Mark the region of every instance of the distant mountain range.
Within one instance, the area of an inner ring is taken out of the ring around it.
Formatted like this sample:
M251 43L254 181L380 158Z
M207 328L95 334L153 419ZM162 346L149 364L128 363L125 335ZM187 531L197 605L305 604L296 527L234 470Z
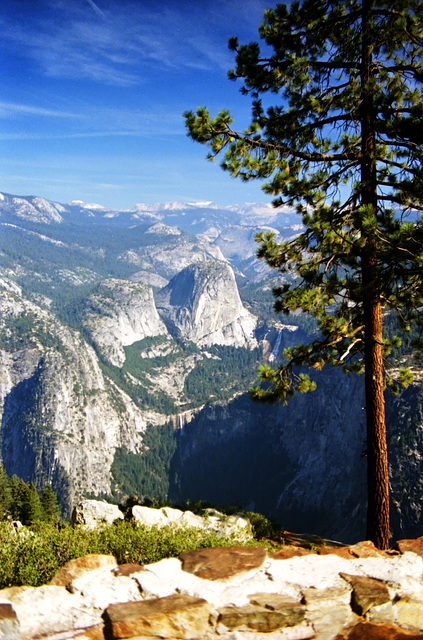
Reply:
M316 327L311 319L294 314L287 324L272 311L272 287L281 279L256 257L255 233L267 229L280 240L292 237L302 229L297 213L259 202L226 207L209 202L136 205L133 210L117 211L79 201L61 205L36 196L16 196L4 193L0 195L0 417L1 459L7 473L34 481L39 488L51 481L66 514L80 496L101 496L117 500L129 495L169 498L176 502L189 498L237 504L265 511L291 527L348 539L363 536L365 467L361 454L365 447L361 379L330 370L319 374L318 392L294 400L286 408L253 404L248 395L260 362L279 360L287 345L309 340ZM420 517L416 506L423 482L420 477L422 391L417 384L390 405L393 495L396 533L415 531Z

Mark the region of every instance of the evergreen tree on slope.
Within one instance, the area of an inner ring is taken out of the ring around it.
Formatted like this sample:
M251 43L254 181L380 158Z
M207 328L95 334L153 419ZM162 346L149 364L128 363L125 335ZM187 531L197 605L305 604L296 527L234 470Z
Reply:
M315 385L308 375L297 375L294 367L305 365L320 368L327 363L343 366L346 371L365 372L368 475L368 502L367 535L380 549L389 547L389 486L383 386L405 385L412 379L408 370L399 371L396 379L385 371L384 358L391 345L383 338L383 307L397 312L405 330L422 304L422 224L416 213L423 210L423 92L423 4L418 0L393 0L381 3L375 0L305 0L269 9L259 30L264 43L262 52L258 44L239 45L234 37L229 44L236 53L236 68L229 74L232 79L243 79L242 93L252 96L252 123L245 132L234 131L228 110L211 118L206 107L185 113L188 134L195 140L210 146L209 159L223 152L222 168L243 180L262 179L264 192L275 196L274 205L294 205L304 222L304 231L295 239L278 244L271 234L261 234L258 255L283 274L282 285L275 290L275 310L286 313L299 309L318 318L320 337L310 344L286 350L287 363L274 370L266 366L261 369L262 386L254 390L255 398L286 401L296 391L310 391Z
M0 464L0 521L5 519L9 513L10 503L11 497L9 485L9 480L7 475L1 463Z
M50 523L54 524L58 522L60 518L60 508L58 504L56 495L54 492L50 483L47 483L44 487L40 499L43 517L44 520Z

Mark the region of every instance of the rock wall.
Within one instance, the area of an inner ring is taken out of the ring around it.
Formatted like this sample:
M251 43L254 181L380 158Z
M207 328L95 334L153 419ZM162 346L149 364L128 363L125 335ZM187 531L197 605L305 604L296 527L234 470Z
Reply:
M47 586L36 588L14 587L0 591L0 640L65 640L167 639L172 640L306 640L420 640L423 636L423 540L398 542L399 552L380 553L369 543L360 543L350 547L321 547L312 552L301 548L285 546L278 553L268 554L263 547L233 547L186 551L178 558L165 559L150 565L118 565L112 556L88 556L67 562Z
M345 376L340 370L328 368L313 375L317 382L317 391L294 397L287 405L270 406L254 403L246 396L241 396L225 406L207 406L177 433L177 449L171 468L171 498L177 501L182 499L207 500L217 505L237 504L245 508L258 511L275 518L290 530L307 531L345 542L352 542L365 537L366 503L366 440L363 379L354 375ZM423 446L423 392L418 381L396 398L387 393L387 418L390 461L392 537L418 536L422 534L421 513L422 477L420 471Z

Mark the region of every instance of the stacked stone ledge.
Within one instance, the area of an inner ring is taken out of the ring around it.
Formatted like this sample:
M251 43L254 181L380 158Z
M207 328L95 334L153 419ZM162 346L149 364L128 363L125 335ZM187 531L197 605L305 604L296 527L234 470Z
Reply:
M68 562L48 585L36 588L14 587L0 591L0 640L145 640L150 639L203 640L307 640L423 640L423 538L413 541L399 541L397 551L380 552L368 541L348 547L317 548L312 551L288 545L271 555L262 547L238 547L205 549L184 552L179 558L166 559L150 565L118 565L112 556L92 555Z

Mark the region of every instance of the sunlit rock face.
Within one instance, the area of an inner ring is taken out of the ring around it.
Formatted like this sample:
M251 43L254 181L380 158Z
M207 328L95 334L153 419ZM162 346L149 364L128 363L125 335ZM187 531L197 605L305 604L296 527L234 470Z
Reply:
M104 377L95 351L77 332L60 324L50 313L27 300L22 296L2 290L0 298L0 330L4 336L0 359L1 461L9 476L15 473L27 480L33 479L39 489L46 480L52 483L63 505L67 507L81 493L110 492L111 468L116 447L124 446L129 450L136 451L140 446L147 423L154 422L154 416L142 413L124 392Z
M167 334L166 327L157 313L151 288L141 283L113 279L109 279L102 282L92 294L87 298L83 318L84 325L88 328L94 341L106 359L116 366L122 366L125 360L124 348L146 337L158 336Z
M217 345L230 345L238 347L256 347L254 335L257 319L245 309L240 298L232 268L226 263L215 261L206 262L190 265L177 274L166 287L156 294L156 304L159 312L171 332L178 336L191 340L201 346Z

